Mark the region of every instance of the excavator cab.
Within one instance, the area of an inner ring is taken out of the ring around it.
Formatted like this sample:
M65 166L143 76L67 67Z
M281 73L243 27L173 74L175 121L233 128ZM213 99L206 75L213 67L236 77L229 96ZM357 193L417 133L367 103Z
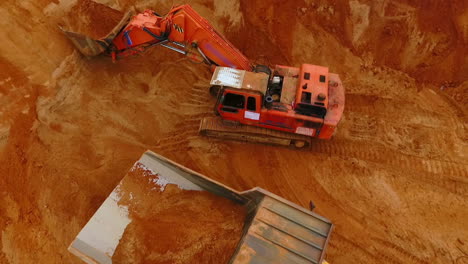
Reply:
M234 121L246 124L254 124L259 123L261 113L263 105L264 95L267 89L269 81L269 75L262 72L250 72L242 70L234 69L227 67L216 67L211 80L211 93L218 95L215 110L223 119Z
M254 93L242 90L229 88L221 89L221 96L218 102L216 109L217 112L224 120L243 121L242 123L258 123L260 116L260 112L262 105L263 96L258 93Z

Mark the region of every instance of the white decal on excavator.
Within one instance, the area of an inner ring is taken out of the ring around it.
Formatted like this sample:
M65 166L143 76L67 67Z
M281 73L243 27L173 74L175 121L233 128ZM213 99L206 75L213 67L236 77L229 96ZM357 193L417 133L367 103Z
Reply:
M313 136L314 132L314 129L310 128L302 127L297 127L296 129L296 133L299 134L310 136Z
M260 113L251 112L249 111L245 111L244 114L244 118L249 119L255 120L259 120L260 114Z
M210 83L211 85L228 86L234 88L241 88L242 86L243 81L245 73L245 71L241 70L234 69L227 67L217 67Z
M178 32L183 33L184 32L183 28L176 24L173 24L174 27Z

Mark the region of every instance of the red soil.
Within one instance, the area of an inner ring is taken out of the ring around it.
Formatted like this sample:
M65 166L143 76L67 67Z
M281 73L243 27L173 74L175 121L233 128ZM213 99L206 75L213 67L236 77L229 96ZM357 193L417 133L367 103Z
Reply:
M425 1L407 0L385 1L349 0L289 1L213 1L199 0L189 1L200 14L207 18L252 60L297 66L305 62L329 66L331 71L339 73L347 90L345 115L332 141L315 141L310 152L298 151L275 147L209 139L198 135L199 119L211 115L214 102L206 88L211 74L206 68L191 64L176 54L156 48L140 56L115 63L103 56L91 59L81 58L56 26L72 9L62 1L4 0L0 9L4 23L0 55L0 263L81 263L65 249L125 173L146 149L150 149L238 190L260 186L303 206L314 200L318 211L336 224L326 258L332 263L464 263L468 250L467 210L468 180L466 112L468 73L467 50L468 36L467 25L468 9L466 1ZM123 11L134 5L141 9L149 6L164 14L171 4L166 1L145 1L123 0L109 2Z

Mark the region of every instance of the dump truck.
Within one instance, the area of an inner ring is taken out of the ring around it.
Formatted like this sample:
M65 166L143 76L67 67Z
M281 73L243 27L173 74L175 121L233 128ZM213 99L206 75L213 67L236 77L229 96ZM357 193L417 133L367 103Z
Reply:
M64 32L82 54L92 56L107 54L115 60L142 53L150 47L161 46L187 56L190 59L207 64L214 72L211 84L207 86L212 94L217 97L215 112L218 117L201 120L200 133L204 135L237 140L289 146L300 148L310 146L312 138L330 139L334 133L344 111L345 95L343 86L338 74L330 73L328 67L309 64L303 64L299 67L277 65L271 68L264 65L255 65L189 5L173 7L164 17L150 9L135 15L133 11L127 12L120 21L106 36L96 39L62 28Z
M142 167L158 176L157 180L152 179L136 181L141 185L153 185L159 188L172 184L187 190L206 191L222 199L228 199L234 203L246 208L246 216L243 221L241 237L227 263L245 264L264 263L313 263L317 264L324 263L325 254L333 227L332 223L327 219L311 211L297 205L264 189L257 187L247 191L239 192L155 153L148 151L143 154L130 171L138 167ZM126 206L122 205L122 194L123 182L130 176L126 175L79 233L69 247L69 251L77 256L87 263L112 263L113 256L127 227L132 220ZM157 204L163 201L151 200L148 204ZM151 249L146 254L152 254ZM209 263L201 261L197 263ZM139 200L138 204L144 203ZM153 235L158 238L158 234ZM223 263L210 261L214 263Z

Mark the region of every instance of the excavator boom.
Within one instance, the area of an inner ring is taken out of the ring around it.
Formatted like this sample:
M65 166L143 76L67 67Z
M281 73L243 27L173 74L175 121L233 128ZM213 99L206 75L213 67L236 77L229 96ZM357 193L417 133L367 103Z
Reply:
M87 56L94 56L103 53L108 53L114 58L126 57L140 53L150 46L160 45L185 55L193 56L198 55L208 64L252 71L252 66L249 60L232 44L214 29L214 28L207 20L202 17L189 5L182 5L171 9L165 16L161 16L152 10L148 10L133 16L133 12L128 12L109 34L99 39L96 39L73 32L62 29L67 36L82 53Z

